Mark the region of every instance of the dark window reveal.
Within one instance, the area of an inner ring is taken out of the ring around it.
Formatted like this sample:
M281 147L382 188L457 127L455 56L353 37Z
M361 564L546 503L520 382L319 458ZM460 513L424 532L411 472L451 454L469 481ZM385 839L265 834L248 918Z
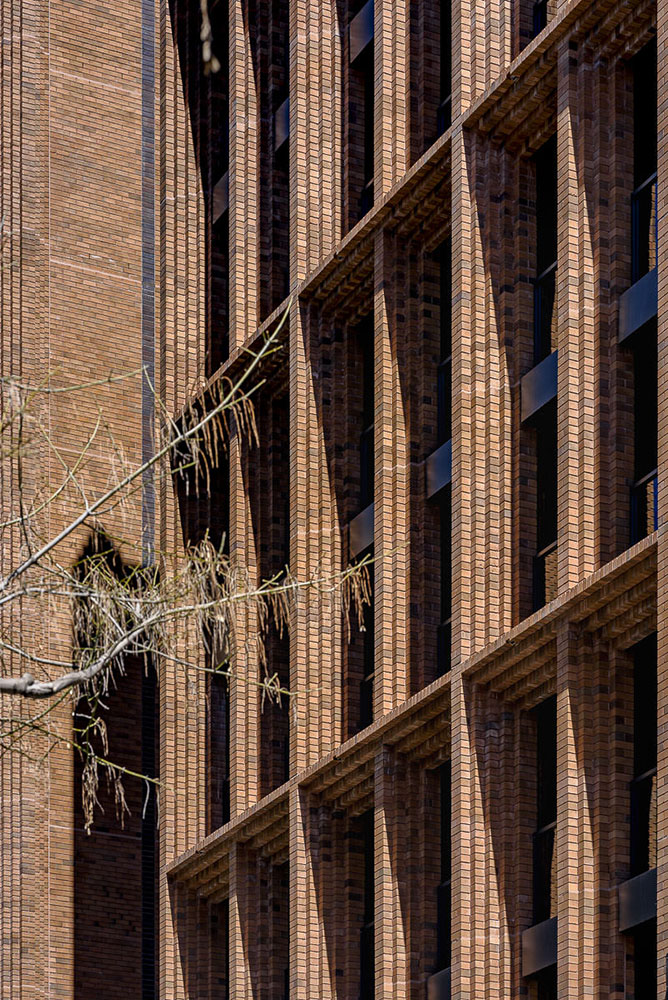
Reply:
M634 647L634 777L631 783L631 875L638 875L657 866L657 803L656 799L657 747L657 646L656 633Z
M452 401L452 348L451 325L452 271L451 252L451 239L446 239L439 249L440 293L440 355L438 371L437 398L438 444L442 444L452 437L452 421L451 417Z
M438 494L439 512L440 558L440 576L441 580L440 595L440 614L441 620L438 632L437 657L437 677L449 671L451 663L451 618L452 588L452 554L451 487L447 486Z
M369 810L360 817L362 829L364 860L363 909L363 921L360 940L360 1000L373 1000L375 989L375 971L374 944L375 924L374 877L375 873L374 856L374 815L373 810Z
M441 0L440 5L440 102L438 112L438 135L443 134L451 124L452 112L451 106L452 84L452 13L451 6L452 0Z
M537 499L536 522L536 555L534 561L534 610L537 610L556 596L557 586L557 475L558 471L557 458L557 416L556 399L544 407L536 419L536 455Z
M553 350L556 315L555 310L555 289L557 262L557 143L555 135L541 147L535 157L536 195L536 271L534 301L534 363L537 364Z
M556 697L552 696L534 709L536 724L536 828L533 846L533 912L534 924L553 917L556 900L554 889L555 863L554 849L557 813L557 732Z
M440 821L441 843L441 881L437 890L437 971L448 968L451 963L451 763L449 761L440 767L440 788L441 812Z
M658 528L658 482L657 475L658 453L658 393L656 320L634 335L632 343L634 375L634 481L631 491L631 544L635 543Z
M657 57L656 42L652 41L634 59L632 64L634 85L634 189L632 197L632 283L638 280L656 265L657 243Z

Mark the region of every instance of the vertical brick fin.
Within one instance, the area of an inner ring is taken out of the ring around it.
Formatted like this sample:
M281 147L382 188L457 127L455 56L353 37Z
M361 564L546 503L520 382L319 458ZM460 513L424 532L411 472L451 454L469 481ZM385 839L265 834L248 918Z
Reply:
M167 414L178 414L204 371L206 350L206 266L207 246L203 171L206 165L201 162L202 98L206 83L201 64L199 0L174 0L166 5L151 5L156 19L156 44L159 55L155 81L156 121L157 128L155 153L156 215L156 314L155 377L158 394ZM206 831L207 772L206 767L206 674L198 670L189 671L167 659L159 661L160 749L160 773L163 784L160 804L159 865L159 993L183 1000L190 990L186 971L196 974L196 948L201 946L196 927L183 926L187 909L185 901L171 909L173 901L164 872L165 866ZM156 548L171 555L184 551L181 513L172 488L159 491L156 506ZM198 630L172 629L168 639L171 654L205 666ZM134 53L138 68L142 64Z
M341 82L341 39L336 0L299 0L290 4L291 54L290 108L290 171L292 196L290 200L290 273L293 284L301 280L331 252L341 236L342 107Z
M410 148L409 127L410 45L410 0L374 0L374 38L376 65L374 191L376 200L380 199L405 172L409 165Z
M401 374L407 372L403 349L404 337L398 321L398 302L401 292L396 283L397 249L393 239L381 233L376 242L374 299L375 337L375 434L374 540L375 548L375 652L374 717L378 718L406 699L408 692L408 598L407 587L409 556L407 435L405 400L407 388L401 381Z
M558 330L558 433L559 457L558 480L558 530L559 590L563 592L595 569L594 478L597 446L594 416L595 329L593 224L596 187L591 168L591 132L587 129L585 109L579 105L591 98L593 89L592 70L584 61L581 67L574 51L565 42L559 53L557 156L558 198L558 258L556 302Z
M319 812L307 793L295 788L290 791L290 888L292 903L290 910L290 997L296 1000L310 1000L313 996L323 1000L332 1000L335 996L335 974L330 961L330 953L321 914L321 886L320 881L327 845Z
M229 0L229 37L230 41L229 66L230 133L229 174L230 233L229 238L230 351L244 342L255 330L259 320L260 241L259 224L258 158L260 154L259 135L259 98L257 92L259 68L254 66L251 34L257 27L250 15L249 5L243 0Z
M512 611L512 528L503 512L512 488L512 416L508 364L503 334L503 319L498 301L504 259L490 236L501 220L497 218L499 191L496 186L505 177L503 153L492 149L484 137L473 135L453 148L453 507L453 655L463 658L486 644L510 626ZM484 587L476 588L475 609L472 603L473 579L485 579Z
M409 930L405 847L406 817L402 815L404 768L391 748L383 747L378 752L375 759L374 796L375 820L374 824L375 884L375 997L379 1000L406 1000L409 996L409 953L407 934ZM402 902L407 912L402 914Z
M229 1000L253 1000L254 995L251 977L251 969L247 954L247 945L252 936L257 939L256 915L252 909L252 904L256 897L257 889L257 873L253 871L255 867L252 852L241 844L235 844L230 850L229 883L229 978L228 982Z
M330 393L333 388L324 378L331 373L320 363L318 313L294 303L292 307L290 337L290 446L291 572L300 580L337 573L341 566L341 534L325 441L323 408L331 405ZM314 589L302 592L295 606L290 632L291 689L295 694L296 720L291 727L291 774L308 766L333 749L342 740L342 644L344 636L340 593L331 594ZM310 457L306 463L299 458L306 454Z
M566 623L557 633L557 823L555 844L557 871L558 966L558 995L561 1000L575 996L594 996L594 967L589 954L600 954L596 942L596 922L594 913L596 861L594 855L593 836L596 819L596 782L594 776L595 703L587 689L593 677L584 677L584 665L593 663L588 635L581 635L575 626ZM582 946L585 941L591 942L591 952L587 954Z
M664 831L668 828L668 537L664 531L668 520L668 259L663 251L659 256L658 277L658 519L659 530L657 574L658 688L658 748L657 767L658 829ZM657 0L658 93L658 244L662 249L668 245L668 1ZM668 837L659 838L657 869L657 924L658 996L663 996L668 989L668 972L664 959L668 951Z
M467 174L467 153L463 133L453 137L451 157L452 161L452 429L454 444L452 458L452 647L453 665L467 657L471 650L472 598L472 565L470 513L472 509L472 480L473 458L472 449L458 447L456 443L468 439L472 422L471 384L472 378L472 353L470 332L474 324L472 314L473 258L466 250L472 243L473 209Z
M260 678L257 611L251 606L241 607L236 612L232 662L232 677L230 691L230 770L231 789L230 816L234 817L256 802L259 796L259 721L260 698L257 682ZM250 443L237 433L231 441L230 450L230 556L233 568L246 574L251 585L260 579L248 488L248 468Z
M474 808L476 783L473 745L468 723L464 681L459 673L452 675L451 691L452 841L452 878L451 901L452 913L451 996L476 998L474 960L476 942L472 916L475 909L474 892L476 874L475 859L476 836L481 820L480 813Z
M452 995L487 1000L500 996L507 1000L511 998L512 970L511 928L513 919L511 886L507 885L515 872L517 860L504 818L513 807L516 772L511 762L499 754L499 746L511 747L516 734L512 717L505 706L492 696L453 677L452 712ZM493 979L488 975L491 968L495 970Z

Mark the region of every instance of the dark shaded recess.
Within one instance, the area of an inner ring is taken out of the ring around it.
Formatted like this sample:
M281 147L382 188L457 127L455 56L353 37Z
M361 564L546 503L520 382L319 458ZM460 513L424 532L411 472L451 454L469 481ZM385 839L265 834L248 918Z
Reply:
M229 119L228 10L225 0L212 0L209 7L214 53L221 64L219 72L205 75L202 62L200 32L201 28L201 10L199 0L169 0L169 12L176 45L182 87L189 118L195 156L200 176L205 205L205 259L204 274L206 282L206 373L209 377L228 356L229 332L229 240L227 211L213 223L213 190L229 168Z

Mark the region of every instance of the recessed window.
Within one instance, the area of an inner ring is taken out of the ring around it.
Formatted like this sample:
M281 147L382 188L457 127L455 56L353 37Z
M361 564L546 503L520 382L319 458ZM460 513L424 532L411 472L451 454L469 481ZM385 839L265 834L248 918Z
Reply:
M533 922L539 923L556 915L556 866L555 843L557 812L557 736L556 697L552 696L540 704L534 711L536 730L536 828L533 839Z
M451 762L449 761L439 768L440 785L440 807L441 880L437 890L437 972L450 967L451 963Z
M452 0L441 0L440 5L440 100L438 112L438 132L440 136L451 125L452 116Z
M375 926L375 899L374 882L375 876L374 853L374 810L368 810L360 818L363 846L363 920L360 936L360 1000L373 1000L375 991L375 950L374 946Z
M657 866L657 790L656 785L657 763L657 643L655 633L634 648L634 775L631 784L631 873L636 876Z

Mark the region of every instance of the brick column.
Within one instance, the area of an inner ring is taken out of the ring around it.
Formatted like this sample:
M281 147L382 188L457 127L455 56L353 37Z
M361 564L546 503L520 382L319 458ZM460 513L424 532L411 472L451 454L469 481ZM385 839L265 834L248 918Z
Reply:
M394 239L380 233L375 247L374 303L375 411L374 437L375 459L374 510L375 651L374 718L378 718L406 699L408 691L408 603L407 580L409 557L409 516L406 411L404 399L408 387L401 382L401 373L407 371L399 344L397 300L402 291L396 286L396 255Z
M560 1000L595 995L594 959L597 922L594 913L596 868L593 845L593 804L589 797L595 788L589 786L587 770L593 766L594 732L591 726L590 691L580 689L582 669L591 669L592 652L587 634L581 634L575 626L566 623L561 626L557 636L557 828L555 842L557 862L558 972L558 995Z
M336 988L335 970L330 967L330 957L322 914L322 900L318 898L322 891L321 878L322 853L328 851L328 838L323 826L321 814L308 794L295 788L290 791L290 996L296 1000L321 1000L333 1000Z
M231 669L233 673L230 684L230 816L234 817L256 802L259 794L259 716L260 702L257 682L261 675L259 662L257 613L253 607L240 607L236 613ZM238 434L231 439L229 455L230 497L229 505L230 557L233 567L244 569L251 584L256 581L258 570L249 497L244 467L247 460L247 442L240 440Z
M451 974L452 996L468 1000L508 1000L515 995L509 921L515 918L513 905L504 905L516 861L511 852L512 841L504 827L509 811L514 808L517 791L517 770L512 754L514 732L512 715L501 701L484 691L466 684L461 676L453 676L451 684L452 864L451 918L452 922Z
M257 95L250 34L255 29L249 22L244 0L229 0L229 239L229 339L230 351L245 341L254 331L258 322L259 240L259 203L258 180L259 130L259 100Z
M668 539L665 534L665 526L668 520L668 259L666 255L668 244L668 101L666 97L668 81L668 0L657 0L658 89L659 96L658 117L658 420L658 522L659 528L657 578L658 698L657 796L658 808L657 908L658 997L663 997L668 987L666 971L666 956L668 952L668 817Z
M497 239L500 221L493 177L503 176L503 151L490 150L487 138L474 134L466 137L461 133L452 138L452 268L453 272L452 387L453 442L452 453L453 587L453 661L462 660L498 636L511 625L512 601L511 575L512 531L508 498L512 495L512 418L508 366L495 294L502 271ZM494 456L493 461L479 461L482 455Z
M580 105L591 98L593 72L583 53L576 54L564 41L558 55L558 125L557 129L558 213L558 261L556 299L558 340L558 588L564 592L595 569L595 523L596 429L594 425L595 372L595 300L593 237L590 221L594 191L587 164L592 158L590 137L585 127L585 108Z
M376 203L405 172L409 164L410 143L409 137L410 39L410 0L375 0L374 6L375 106L375 124L374 194Z
M402 903L407 909L407 884L408 868L405 850L407 839L403 836L406 832L402 817L404 767L390 748L382 747L377 754L375 761L374 816L375 891L374 897L375 915L375 1000L405 1000L409 995L409 961Z
M251 957L248 953L248 940L257 938L258 928L251 909L254 891L257 891L255 865L247 848L236 843L230 848L229 867L229 973L228 979L229 1000L254 1000L251 973Z
M290 412L291 572L300 580L334 575L341 566L341 535L323 431L322 406L331 404L325 397L330 390L316 349L318 313L296 303L292 306L290 338ZM301 770L335 747L342 740L342 664L343 624L340 589L332 593L315 588L300 594L291 622L290 635L290 686L296 697L295 723L291 727L291 772Z
M290 245L291 253L290 270L292 286L310 272L330 253L341 236L341 180L342 160L341 135L342 105L341 78L341 39L338 27L336 0L298 0L290 3L291 61L290 92Z

